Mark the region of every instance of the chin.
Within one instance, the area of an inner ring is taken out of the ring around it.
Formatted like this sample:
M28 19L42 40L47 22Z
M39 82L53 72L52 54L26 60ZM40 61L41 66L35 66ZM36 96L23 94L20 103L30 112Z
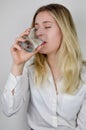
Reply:
M41 54L47 54L44 52L38 52Z
M46 54L48 53L42 50L40 50L39 53L42 54Z

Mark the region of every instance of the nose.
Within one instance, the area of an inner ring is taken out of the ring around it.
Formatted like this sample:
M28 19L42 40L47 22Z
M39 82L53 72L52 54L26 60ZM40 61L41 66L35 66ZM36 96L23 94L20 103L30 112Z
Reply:
M45 34L44 29L43 28L39 28L36 32L36 34L38 38L42 38Z

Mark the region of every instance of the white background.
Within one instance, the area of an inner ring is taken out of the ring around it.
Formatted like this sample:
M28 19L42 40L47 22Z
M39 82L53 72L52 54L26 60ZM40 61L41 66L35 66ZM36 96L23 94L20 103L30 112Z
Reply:
M31 26L30 25L32 20L32 18L36 10L37 9L42 5L44 5L50 3L60 3L66 6L70 11L73 17L77 31L80 43L80 44L84 59L86 59L86 51L85 53L86 47L86 7L86 0L0 0L0 96L2 92L8 76L9 74L12 61L12 58L10 52L10 48L12 45L17 36L27 28ZM26 107L27 103L25 104L19 112L11 117L6 117L3 113L1 109L1 102L0 104L0 130L28 130L25 119L26 119Z

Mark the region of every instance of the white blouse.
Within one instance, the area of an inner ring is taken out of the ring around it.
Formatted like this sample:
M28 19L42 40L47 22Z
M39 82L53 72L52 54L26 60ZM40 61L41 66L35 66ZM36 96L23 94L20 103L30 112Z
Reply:
M46 81L46 83L40 85L42 86L38 87L37 87L34 82L34 67L33 65L28 68L28 73L26 72L24 72L24 74L20 76L15 76L11 74L9 76L2 95L2 104L4 112L7 116L10 116L15 113L21 108L22 104L26 101L27 95L29 95L29 101L27 115L28 122L29 128L33 128L35 130L86 130L86 68L83 68L81 74L82 79L83 81L80 85L77 91L72 95L66 94L61 92L62 80L59 80L57 83L58 90L58 94L57 96L56 92L53 79L51 72L50 72L48 77ZM14 94L13 96L11 91L14 89L14 91L15 89Z

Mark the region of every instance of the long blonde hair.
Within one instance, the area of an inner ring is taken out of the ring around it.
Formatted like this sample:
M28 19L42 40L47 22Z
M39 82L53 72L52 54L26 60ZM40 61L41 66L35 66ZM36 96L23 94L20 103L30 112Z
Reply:
M76 31L72 17L68 9L62 5L58 4L50 4L41 7L37 10L33 18L32 27L34 27L35 21L36 16L41 12L46 11L48 11L53 18L55 19L59 26L62 32L62 35L63 37L61 45L58 51L58 67L63 77L64 84L63 91L67 93L73 94L74 91L78 88L80 80L80 74L82 63L82 57L80 49L78 40ZM41 54L37 53L35 56L34 64L35 66L35 79L36 83L42 83L43 80L47 72L46 67L46 55Z

